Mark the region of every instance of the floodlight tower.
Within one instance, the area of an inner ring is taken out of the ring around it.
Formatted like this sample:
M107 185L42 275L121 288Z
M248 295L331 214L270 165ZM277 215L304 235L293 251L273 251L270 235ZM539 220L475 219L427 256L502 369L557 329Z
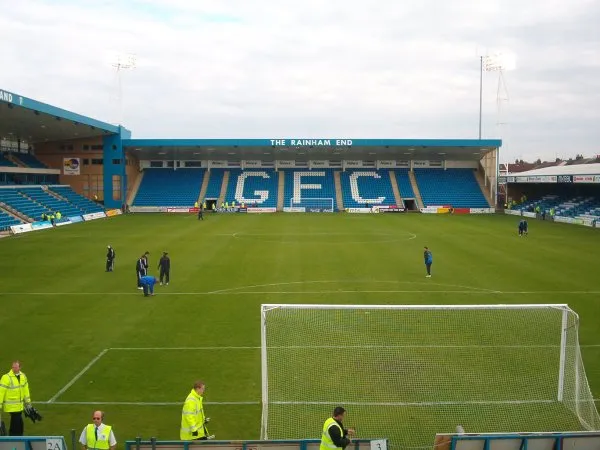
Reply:
M497 110L496 126L499 127L507 124L504 116L504 112L509 101L509 95L504 74L505 70L512 68L508 59L501 54L495 54L491 56L486 56L483 62L483 69L487 72L498 72L496 104Z
M504 74L505 70L512 68L509 60L499 53L489 56L480 56L480 74L479 107L479 140L482 136L482 114L483 92L483 72L498 72L497 91L496 101L497 111L496 126L507 125L503 116L506 104L509 102L509 96Z
M136 69L137 65L137 57L133 54L126 55L118 55L116 61L112 65L116 70L118 86L117 100L118 104L119 111L118 124L122 126L123 120L123 105L122 72L124 70L132 70Z

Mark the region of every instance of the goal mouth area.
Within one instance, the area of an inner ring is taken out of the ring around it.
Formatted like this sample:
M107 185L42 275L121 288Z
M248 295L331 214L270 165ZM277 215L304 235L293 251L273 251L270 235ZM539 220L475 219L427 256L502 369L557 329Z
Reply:
M431 446L431 436L441 432L452 432L458 423L473 432L553 431L559 429L598 429L600 421L587 380L580 353L578 333L579 317L567 304L394 305L300 304L261 304L262 438L281 439L319 436L318 428L337 405L348 409L347 423L360 429L360 438L382 436L389 439L390 448L424 448Z

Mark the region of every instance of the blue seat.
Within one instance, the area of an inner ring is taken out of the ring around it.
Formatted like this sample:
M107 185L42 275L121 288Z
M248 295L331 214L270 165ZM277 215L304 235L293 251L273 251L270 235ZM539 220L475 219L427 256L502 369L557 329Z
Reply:
M102 206L83 196L77 193L69 186L63 186L59 185L57 186L49 186L49 189L67 200L71 204L79 210L80 212L74 215L86 214L104 211ZM61 211L64 216L66 214Z
M247 205L256 204L261 207L272 208L277 206L278 190L278 173L273 169L269 169L257 168L244 170L238 169L229 169L230 173L226 195L224 201L230 204L234 201L239 205L244 201ZM240 180L244 180L243 186ZM255 194L260 191L262 194ZM252 176L247 175L252 174Z
M439 206L448 205L457 208L488 208L490 207L475 177L474 169L415 169L414 173L421 196L423 202L425 206Z
M395 205L396 203L390 178L389 170L363 169L358 169L354 170L348 170L341 172L340 176L343 196L344 207L349 208L364 208L367 203L369 206L378 205Z
M394 171L395 173L399 191L400 191L400 196L404 199L412 199L416 198L410 181L409 174L409 169L395 169Z
M311 170L307 169L285 169L284 207L296 206L299 207L314 207L319 208L324 207L331 208L331 201L325 200L313 200L316 199L333 199L333 211L337 210L335 183L333 173L333 169L315 169ZM301 185L312 185L312 187L307 187L300 189L294 182L296 174L301 174ZM291 202L293 196L294 203ZM304 199L314 199L312 200L302 200Z
M198 199L205 172L205 169L187 168L183 168L175 170L171 168L150 168L144 170L144 176L140 185L139 189L133 202L133 206L158 206L189 207L193 206Z

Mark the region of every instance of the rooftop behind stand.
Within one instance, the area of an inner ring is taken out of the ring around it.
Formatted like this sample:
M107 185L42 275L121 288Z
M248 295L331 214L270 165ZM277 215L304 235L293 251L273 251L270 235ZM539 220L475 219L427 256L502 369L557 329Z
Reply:
M191 207L198 199L205 171L206 170L185 168L174 170L170 169L150 168L144 170L144 175L138 191L133 203L134 206L172 206Z

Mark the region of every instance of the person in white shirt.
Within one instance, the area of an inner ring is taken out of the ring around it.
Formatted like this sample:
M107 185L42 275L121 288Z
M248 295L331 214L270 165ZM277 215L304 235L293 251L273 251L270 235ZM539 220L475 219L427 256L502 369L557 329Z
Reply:
M92 418L93 423L87 425L82 431L79 442L82 444L84 450L114 450L116 446L117 442L113 432L112 427L103 423L104 417L104 412L100 411L95 411Z

